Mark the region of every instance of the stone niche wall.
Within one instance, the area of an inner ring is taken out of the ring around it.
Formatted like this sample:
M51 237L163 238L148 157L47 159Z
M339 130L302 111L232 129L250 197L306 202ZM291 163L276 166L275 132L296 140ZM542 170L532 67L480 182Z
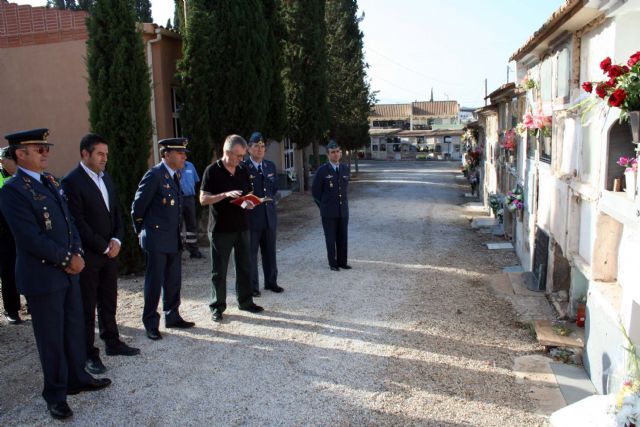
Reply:
M596 222L596 236L593 248L592 263L592 280L604 282L615 282L617 279L618 265L618 253L623 229L623 225L610 216L603 213L599 213Z

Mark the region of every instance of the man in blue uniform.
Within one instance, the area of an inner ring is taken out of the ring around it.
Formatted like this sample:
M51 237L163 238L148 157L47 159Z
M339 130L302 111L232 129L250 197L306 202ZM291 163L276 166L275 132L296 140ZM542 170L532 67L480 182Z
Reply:
M6 135L10 145L14 148L18 170L13 178L0 190L0 208L15 238L16 244L16 281L18 289L27 299L31 314L34 333L44 375L44 389L42 395L47 403L50 414L55 418L68 418L74 414L66 402L67 395L101 389L111 384L111 379L95 379L84 370L86 357L83 314L78 275L84 268L80 238L74 225L60 184L52 175L45 173L51 144L47 142L48 130L43 128Z
M159 141L162 162L147 171L140 182L133 201L131 214L135 231L139 238L140 244L146 255L146 269L145 273L143 322L148 339L157 340L162 338L159 329L160 315L156 312L162 290L163 292L163 310L165 314L165 327L170 328L192 328L196 323L185 321L179 314L181 283L181 257L182 243L180 237L180 231L182 219L182 200L179 171L183 168L186 160L187 140L183 138L173 138Z
M196 206L196 189L200 179L194 165L190 161L185 161L185 166L180 172L180 181L183 198L183 211L184 231L182 235L186 247L190 254L190 258L199 259L204 257L198 247L198 237L197 233L198 229Z
M277 284L276 241L276 229L277 221L275 199L278 191L276 169L274 163L265 159L266 146L264 138L260 132L254 132L248 142L248 149L250 157L244 163L249 172L253 194L261 198L267 197L271 200L257 206L249 212L251 239L251 283L254 297L260 297L258 266L258 249L260 249L264 276L264 288L273 292L279 293L285 290Z
M16 257L15 242L7 223L0 212L0 281L2 284L2 296L5 314L9 324L21 324L22 320L19 315L20 305L20 296L17 290L15 282L15 263ZM12 147L5 147L0 150L0 190L7 180L16 173L17 166L15 163L13 151Z
M349 213L347 195L348 185L350 177L349 167L340 163L342 153L339 145L332 139L327 146L328 162L318 168L312 186L312 195L320 210L324 232L329 266L332 271L339 271L339 269L352 269L347 263L347 237Z

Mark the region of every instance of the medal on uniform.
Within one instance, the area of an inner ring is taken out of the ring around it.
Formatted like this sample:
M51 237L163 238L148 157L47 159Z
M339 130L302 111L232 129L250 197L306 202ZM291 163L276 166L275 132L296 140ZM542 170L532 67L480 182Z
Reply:
M330 188L332 188L334 187L333 181L331 181L329 182Z
M165 205L166 205L166 198L163 198L162 200L162 204Z
M172 206L176 205L175 204L175 200L173 199L171 199L170 204Z

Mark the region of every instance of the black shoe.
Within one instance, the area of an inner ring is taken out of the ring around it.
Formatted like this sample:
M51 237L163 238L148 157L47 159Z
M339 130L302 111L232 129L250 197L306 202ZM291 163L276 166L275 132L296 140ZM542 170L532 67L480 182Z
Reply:
M330 270L335 271L339 271L339 268L334 266L330 266Z
M214 312L211 317L213 322L222 322L223 318L223 317L222 313L218 312Z
M126 343L120 341L116 344L111 346L107 346L105 351L107 355L112 356L120 355L127 356L132 356L140 354L140 349L128 346Z
M94 378L92 377L90 382L74 388L69 388L67 391L67 395L75 395L87 391L97 391L107 387L113 382L108 378Z
M56 402L58 403L46 404L51 416L56 419L65 419L71 417L73 414L73 412L66 402Z
M15 325L23 323L23 321L20 317L18 313L5 313L5 316L9 324L11 324Z
M88 358L85 364L85 371L93 375L97 375L105 373L107 369L99 357L98 356Z
M253 303L248 306L244 307L240 307L239 309L243 311L248 311L252 313L258 313L264 311L264 308L255 304L256 303Z
M203 256L201 252L199 251L195 252L193 252L190 254L190 258L193 259L199 259L203 258Z
M353 268L349 265L346 264L344 265L339 266L340 269L344 269L346 270L351 269Z
M256 290L252 291L252 296L255 297L259 297L261 296L261 292L259 290Z
M158 340L162 339L162 336L158 330L159 329L155 329L151 330L147 330L146 333L147 337L152 340Z
M177 321L167 322L166 323L166 328L173 328L186 329L195 326L195 322L188 322L181 318L180 317Z
M277 285L274 285L276 286L265 288L265 289L269 290L275 293L280 293L284 291L285 290L281 287Z

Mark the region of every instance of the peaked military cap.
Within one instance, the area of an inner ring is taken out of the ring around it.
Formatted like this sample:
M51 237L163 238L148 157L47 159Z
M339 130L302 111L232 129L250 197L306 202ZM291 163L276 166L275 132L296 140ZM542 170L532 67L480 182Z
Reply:
M169 138L158 141L159 146L167 150L171 150L183 152L190 152L186 147L188 144L188 140L185 138Z
M251 144L259 142L266 142L261 132L255 131L257 132L253 132L250 137L248 143Z
M329 150L335 149L339 149L340 147L338 143L333 139L331 139L328 143L326 147Z
M47 142L47 140L49 133L48 129L43 128L21 131L5 135L5 139L7 139L10 146L36 145L54 145L51 143Z

